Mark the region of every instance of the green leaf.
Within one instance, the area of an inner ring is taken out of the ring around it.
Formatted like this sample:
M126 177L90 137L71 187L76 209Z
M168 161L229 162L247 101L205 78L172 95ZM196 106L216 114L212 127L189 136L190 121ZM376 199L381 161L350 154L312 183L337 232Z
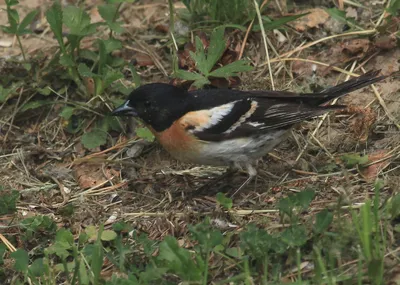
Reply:
M221 77L225 78L233 76L237 76L239 72L244 72L248 71L253 70L253 67L249 65L249 62L245 60L239 60L234 62L217 69L208 74L210 75L208 76L215 77Z
M280 17L279 19L273 20L266 16L262 16L263 20L264 29L267 30L272 30L282 28L282 26L288 23L296 20L306 15L311 14L309 13L305 13L303 14L287 16ZM257 32L261 30L259 25L254 25L252 29L252 30Z
M107 63L110 67L121 69L122 68L125 66L126 62L123 58L111 56L111 54L108 58Z
M54 2L50 9L47 10L46 14L46 18L50 26L50 27L54 34L59 44L63 51L64 44L63 41L62 29L63 17L63 13L59 1L54 1Z
M118 16L118 12L117 10L118 6L111 4L106 4L108 5L104 5L98 6L98 11L101 16L106 22L106 23L111 30L117 33L122 33L124 30L122 26L121 27L121 22L117 22L115 21L117 14Z
M227 197L226 197L224 193L218 192L216 196L217 202L222 206L227 209L231 209L233 205L232 199Z
M103 77L103 90L107 88L113 83L118 80L124 78L124 75L119 71L108 68L108 70L107 68Z
M315 197L315 191L311 189L307 189L295 194L292 197L293 202L294 200L295 205L300 207L302 211L303 210L306 210L309 206L311 202Z
M351 153L349 154L342 155L340 158L344 163L347 168L352 168L357 165L362 165L368 163L368 155L362 156L358 154Z
M248 28L242 25L234 24L223 24L225 25L221 25L217 28L231 28L241 30L242 32L246 32L247 29Z
M78 66L78 71L80 76L85 77L94 77L95 75L88 66L84 63L80 63Z
M202 223L200 223L193 226L190 226L189 229L195 241L198 241L198 245L202 248L202 252L207 252L211 251L211 249L218 245L222 244L223 238L223 237L222 233L218 230L213 229L210 224L209 219L207 219Z
M101 17L107 22L113 22L116 15L117 10L117 6L112 4L105 4L107 5L102 5L98 6L98 11Z
M199 79L192 83L194 84L191 84L198 88L202 88L205 85L210 83L210 82L207 78L203 77Z
M394 16L396 16L400 14L400 0L392 0L390 3L389 7L387 8L387 12L390 14Z
M240 259L243 255L243 254L239 247L234 247L232 248L227 248L225 251L226 254L232 257Z
M3 265L4 263L4 256L7 250L7 248L5 244L1 243L0 246L0 265ZM0 271L1 273L1 268Z
M389 206L391 217L393 220L400 216L400 193L397 194L389 200Z
M38 12L38 10L34 10L27 14L23 20L21 22L18 27L17 35L21 35L33 32L31 30L27 30L26 27L31 24L34 19L36 16Z
M12 88L4 88L1 84L0 87L0 103L3 103L8 99L9 95L15 90Z
M128 232L129 232L133 230L133 229L132 225L127 223L123 221L121 221L113 224L112 225L113 230L117 232L123 232L121 231Z
M280 199L277 206L280 212L286 214L290 217L295 217L294 214L297 214L293 212L297 208L301 211L306 210L313 199L314 199L315 195L315 191L311 190L305 190L298 193L289 195L288 197Z
M315 233L320 234L327 230L333 220L333 214L326 209L324 209L316 215L316 220L313 228Z
M104 230L101 235L101 240L106 241L110 241L116 239L117 235L117 233L115 231L111 230Z
M11 34L15 34L16 32L16 28L15 31L10 27L8 26L0 25L0 27L4 33Z
M43 258L39 258L33 261L28 270L29 271L29 275L31 275L35 277L40 277L44 275L46 271L46 266L43 261Z
M111 52L122 48L122 42L114 38L110 38L106 40L102 40L102 41L104 44L106 53L108 54L111 53Z
M80 63L78 66L78 71L80 76L85 77L98 77L98 75L92 72L90 68L85 64L84 63Z
M199 71L203 74L207 76L208 76L209 71L205 53L203 44L201 40L198 36L196 36L195 41L196 51L194 52L189 51L192 58L196 63L196 66Z
M292 226L286 229L281 235L281 237L282 241L286 243L289 247L298 247L304 245L307 241L308 239L306 230L304 226L302 225L294 226Z
M14 265L14 269L20 272L26 272L28 269L29 262L29 258L28 254L25 250L21 249L17 249L16 251L11 253L10 255L15 261Z
M80 262L79 265L79 280L82 285L87 285L91 284L90 281L89 277L88 270L84 262Z
M93 51L86 49L81 49L79 55L82 58L87 59L94 62L97 61L98 57L97 53L96 53Z
M185 70L179 69L174 72L174 76L175 78L179 78L185 80L189 80L191 81L202 80L206 78L201 74L194 72L190 72Z
M136 88L138 88L141 84L141 79L134 66L135 65L129 64L128 66L131 72L131 73L135 87Z
M18 27L19 17L17 10L13 9L10 9L8 6L7 9L7 13L9 26L1 26L4 32L11 34L17 34Z
M269 234L263 229L259 229L253 224L249 224L245 230L240 235L240 245L243 250L249 255L255 258L259 259L263 259L268 256L271 251L281 252L285 249L286 245L282 243L280 239L275 238Z
M36 89L38 92L39 93L42 95L47 96L51 94L52 93L52 89L51 91L50 87L46 86L48 87L42 88L38 88Z
M20 112L23 112L28 110L35 109L42 107L46 105L53 104L53 101L47 100L35 100L37 101L26 102L28 103L24 104L20 110Z
M75 63L71 55L67 54L62 54L60 57L59 63L65 67L72 67L76 64Z
M73 114L76 109L75 107L67 106L63 108L59 115L66 120L69 120Z
M216 28L212 33L210 37L210 42L207 53L207 61L205 69L207 70L207 72L211 71L214 66L218 61L221 57L224 52L226 47L225 44L226 44L224 38L224 28Z
M345 23L351 26L355 26L355 20L353 19L346 18L346 11L341 10L337 8L328 8L324 10L332 17L332 18L344 23Z
M3 215L12 214L16 212L17 210L16 205L18 198L19 200L20 195L19 191L16 190L6 191L0 187L0 216Z
M198 281L202 280L202 273L201 269L197 267L195 263L191 257L190 252L186 249L179 247L179 246L175 238L171 236L167 236L161 244L160 242L158 259L164 261L166 266L170 272L176 274L185 280Z
M95 226L91 225L85 228L85 232L87 235L90 241L91 240L96 240L98 232L97 228Z
M105 44L103 41L104 40L97 40L97 42L99 49L99 55L98 70L98 74L103 75L104 75L106 62L107 60L107 54Z
M5 0L6 5L9 7L11 7L19 4L19 1L17 0Z
M146 140L150 142L153 142L155 138L153 134L148 128L143 127L141 128L136 128L136 134L137 136Z
M62 228L58 230L56 234L55 241L62 246L67 249L71 248L74 242L74 238L72 234L69 230Z
M100 129L94 129L91 131L86 133L82 136L81 141L84 147L88 149L92 149L100 146L105 144L107 141L107 133Z
M103 265L103 254L104 256L101 240L101 236L104 228L105 227L101 225L98 232L98 236L96 241L94 245L93 246L92 256L91 265L91 270L93 274L93 284L99 284L101 270Z
M62 207L57 210L57 214L63 216L61 217L70 218L74 215L74 207L72 203L70 203Z
M102 123L103 128L102 129L107 131L111 130L119 132L122 132L123 130L119 121L117 117L109 115L106 115L102 120L101 125Z
M34 238L39 239L43 239L47 240L48 238L52 238L56 232L57 226L53 220L47 216L39 215L22 220L19 227L25 231L25 235L22 236L22 239L27 240Z
M73 6L68 6L63 9L63 22L70 30L69 34L70 33L71 35L82 36L86 36L94 32L93 27L90 22L90 18L88 14L81 8Z

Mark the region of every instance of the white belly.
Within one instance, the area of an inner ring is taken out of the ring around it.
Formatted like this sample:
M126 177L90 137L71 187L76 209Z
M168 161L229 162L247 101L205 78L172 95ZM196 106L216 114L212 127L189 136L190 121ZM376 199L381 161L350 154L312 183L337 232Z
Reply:
M217 166L233 164L247 164L257 160L269 152L286 137L289 132L286 130L279 130L266 134L262 134L253 137L233 139L219 142L207 142L202 145L201 151L202 155L193 159L192 161L204 165L213 165Z

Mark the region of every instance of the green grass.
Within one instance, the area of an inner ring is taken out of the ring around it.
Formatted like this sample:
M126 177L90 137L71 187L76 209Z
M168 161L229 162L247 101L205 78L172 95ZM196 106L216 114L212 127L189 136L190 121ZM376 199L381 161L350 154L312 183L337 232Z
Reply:
M256 284L385 284L394 266L400 263L398 256L398 241L400 237L400 193L384 200L382 194L383 184L379 179L374 185L373 194L358 205L352 206L344 203L345 198L340 195L335 203L317 210L313 202L324 193L314 185L310 185L300 192L282 197L273 206L278 213L274 220L255 211L248 219L241 217L233 200L218 192L214 214L206 215L196 212L182 235L153 238L132 225L132 221L122 219L110 226L95 221L88 225L75 221L75 208L81 202L78 198L59 209L47 208L39 202L33 204L43 206L41 214L29 217L19 215L27 206L19 191L0 187L0 221L8 221L0 224L1 242L0 247L0 284L32 284L37 285L80 284ZM37 13L33 11L20 21L15 0L6 0L6 9L9 25L2 27L6 33L15 35L24 59L21 65L26 75L21 79L10 74L0 77L0 103L11 104L21 95L21 104L16 111L20 115L26 112L59 105L55 112L64 120L63 130L69 135L79 139L86 151L106 146L112 132L123 133L123 124L107 115L112 105L119 105L122 98L142 83L133 65L114 55L124 45L118 36L124 32L119 16L122 1L109 1L97 9L103 21L96 24L91 23L89 15L83 8L72 6L63 7L56 1L46 12L46 18L59 46L47 65L38 66L25 55L22 36L31 32L27 28ZM222 1L194 0L183 1L187 9L180 16L191 24L192 29L211 27L209 48L205 49L199 37L194 36L195 50L189 54L196 64L196 70L175 70L176 77L193 82L194 86L201 87L215 77L226 78L251 69L247 61L236 61L221 67L217 65L225 49L224 32L230 27L242 28L255 17L253 1ZM279 29L302 15L283 17L275 20L263 14L265 30ZM342 161L347 169L368 165L368 155L342 155ZM141 127L135 130L139 137L152 140L148 130ZM82 49L81 43L87 37L96 37L91 48ZM392 0L387 10L395 16L400 2ZM133 84L127 86L121 83L127 72ZM55 77L62 86L55 87L49 74ZM98 28L106 29L106 35L97 33ZM63 36L65 26L70 30L67 36ZM332 10L338 18L344 13ZM254 25L252 32L260 30L260 26ZM268 228L273 221L278 227Z
M242 225L244 230L238 231L234 230L222 231L214 226L209 218L205 218L204 222L189 226L188 238L183 245L174 237L167 236L161 240L150 240L146 234L138 234L128 223L120 222L113 224L112 228L106 229L102 226L88 226L81 233L73 232L67 228L57 228L54 222L46 216L39 216L12 223L9 227L18 227L24 248L10 253L2 243L0 247L0 261L3 265L0 276L14 279L13 285L30 280L31 284L176 284L180 282L187 284L228 284L278 284L287 277L299 284L382 284L385 277L385 254L395 245L390 243L390 234L398 238L398 233L391 231L398 225L400 194L383 203L379 199L382 183L377 181L375 191L375 195L358 209L348 209L324 210L300 219L298 214L311 211L310 205L316 194L314 190L307 190L281 199L277 205L281 218L285 225L281 230L267 231L263 228L263 224L254 224ZM5 260L14 260L13 266L4 267ZM102 273L110 271L106 281ZM6 236L12 243L16 237ZM342 219L351 213L351 219Z

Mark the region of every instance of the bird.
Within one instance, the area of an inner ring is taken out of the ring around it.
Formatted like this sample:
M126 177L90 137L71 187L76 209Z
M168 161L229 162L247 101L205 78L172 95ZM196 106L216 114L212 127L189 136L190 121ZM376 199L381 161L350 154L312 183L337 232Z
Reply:
M297 93L285 91L256 90L248 91L229 89L201 89L189 91L176 86L164 83L150 83L139 87L132 91L124 103L112 111L113 116L138 117L152 133L159 142L172 156L181 161L202 165L223 166L247 171L248 179L236 190L235 194L256 176L257 172L254 166L256 161L270 152L290 135L290 130L297 124L305 120L322 115L327 112L347 108L343 105L330 105L329 102L351 92L382 80L387 76L381 76L379 70L369 72L317 93Z

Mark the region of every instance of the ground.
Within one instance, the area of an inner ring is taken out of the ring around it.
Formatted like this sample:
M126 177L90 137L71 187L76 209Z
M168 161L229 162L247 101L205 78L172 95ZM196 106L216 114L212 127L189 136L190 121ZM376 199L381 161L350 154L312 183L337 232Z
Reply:
M367 199L374 199L377 180L384 182L379 192L381 202L389 200L399 192L400 178L399 156L400 152L400 80L397 73L400 68L400 48L398 44L398 23L386 23L387 14L384 3L371 4L367 1L362 1L366 8L357 8L345 1L343 10L348 18L353 17L359 28L351 29L352 35L346 35L346 24L311 6L299 5L288 12L280 10L271 0L271 6L264 12L274 18L284 14L312 12L283 30L267 31L267 36L275 51L270 48L268 58L265 53L262 32L251 32L245 41L246 31L231 30L225 34L230 37L232 50L243 49L243 58L250 60L256 69L240 74L241 85L234 87L247 90L272 89L272 84L268 66L271 65L275 89L302 92L315 91L345 81L350 74L379 69L383 75L392 76L372 86L358 90L340 99L338 103L348 105L347 109L308 121L296 126L290 137L270 154L259 161L257 179L248 185L232 198L233 206L228 211L216 196L217 192L225 192L227 197L247 178L245 173L237 173L228 179L212 184L206 194L196 194L195 190L223 173L225 169L186 164L174 160L156 142L152 143L136 136L133 127L122 123L123 131L110 130L105 144L88 149L80 138L94 127L97 119L112 110L111 99L115 94L99 95L94 98L81 97L77 87L69 86L64 93L59 92L66 84L60 73L41 75L43 84L34 84L35 80L20 62L21 52L14 36L0 31L0 75L5 89L9 80L20 84L14 93L2 101L0 119L0 138L2 142L0 157L0 184L5 190L14 189L20 193L16 214L1 217L2 234L14 242L15 247L30 250L36 246L23 239L24 231L16 227L4 227L27 218L45 215L54 220L58 228L68 227L75 236L90 225L104 224L106 229L112 229L113 224L123 221L130 225L135 231L148 234L149 239L160 241L172 234L185 248L191 248L188 226L201 222L208 216L216 228L224 232L241 233L250 221L270 232L276 232L288 226L277 206L279 200L291 194L313 189L315 196L308 208L301 213L300 221L304 221L325 209L342 211L336 218L352 219L349 208L360 209ZM125 3L121 6L121 18L126 32L119 36L124 46L113 54L134 63L143 83L156 82L170 82L173 64L168 29L170 12L167 1L139 1L133 4ZM21 1L17 8L21 18L33 9L41 10L31 27L41 32L22 36L22 44L33 68L43 71L59 45L43 16L51 1ZM83 103L96 116L76 114L85 118L85 128L75 134L67 131L71 118L66 119L59 115L67 101ZM399 251L398 232L393 231L385 249L387 276L394 280L398 269ZM99 3L93 0L84 2L93 23L102 20L96 8ZM54 103L50 107L22 109L27 103L50 98ZM98 33L83 40L80 45L90 47L94 40L110 33L105 27L100 27ZM36 88L44 88L49 84L59 95L42 95ZM70 204L73 208L73 215L65 217L62 210ZM0 10L0 25L8 25L6 13ZM280 281L290 280L295 275L286 270ZM320 7L334 6L334 1L324 1ZM84 88L90 93L90 80L86 79ZM189 27L183 26L174 30L176 34ZM177 2L174 9L184 8L183 3ZM132 86L131 77L122 83ZM0 0L0 7L5 8L5 2ZM345 265L352 260L343 260Z

